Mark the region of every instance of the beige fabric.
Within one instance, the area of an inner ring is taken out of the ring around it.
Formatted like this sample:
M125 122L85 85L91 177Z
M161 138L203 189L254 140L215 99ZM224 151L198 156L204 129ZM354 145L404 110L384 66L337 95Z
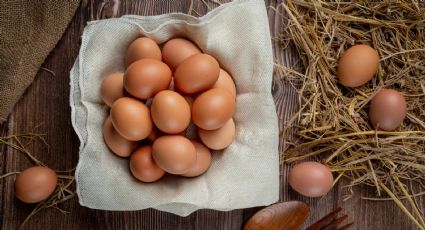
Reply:
M8 1L2 0L0 3L0 105L0 123L4 122L15 104L33 80L39 68L61 37L79 5L79 0L44 0L30 1L26 0Z
M271 87L273 63L268 21L264 2L260 0L238 0L221 6L200 18L177 13L151 17L127 16L120 18L90 22L84 31L80 53L71 72L71 90L72 124L81 141L79 162L76 170L77 190L80 204L94 209L117 210L139 210L151 207L184 216L203 208L222 210L228 210L269 204L278 200L279 188L278 127L274 103L271 93ZM102 136L102 124L108 110L102 103L99 88L102 80L106 75L115 71L123 71L125 50L131 41L140 36L152 37L158 43L162 43L171 38L184 35L195 42L201 49L217 58L222 66L233 76L237 86L237 108L234 117L237 129L236 137L234 143L224 151L214 153L211 168L204 175L191 179L168 175L158 182L149 184L139 183L130 174L127 160L115 157L104 144Z

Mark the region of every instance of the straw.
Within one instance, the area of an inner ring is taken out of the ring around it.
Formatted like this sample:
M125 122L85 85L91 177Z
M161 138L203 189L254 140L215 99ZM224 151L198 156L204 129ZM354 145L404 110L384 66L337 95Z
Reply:
M285 162L290 163L310 159L317 159L328 165L333 172L338 172L338 180L343 177L351 181L346 189L351 192L353 186L371 186L376 188L376 197L367 197L372 200L389 199L393 200L419 229L425 229L424 215L421 215L414 198L425 194L425 3L419 3L399 1L386 2L376 1L360 1L356 2L288 0L277 8L287 15L288 20L278 39L282 45L282 49L288 49L290 45L295 46L300 60L297 65L289 68L278 64L275 66L285 74L283 80L288 81L299 93L299 108L292 118L288 120L281 135L289 143L283 151L282 156ZM376 75L369 83L357 88L346 88L338 82L337 73L338 61L344 51L356 44L368 44L378 51L380 58L380 65ZM376 131L369 121L368 110L370 100L382 88L396 89L406 97L408 115L401 125L396 131ZM415 183L423 191L415 192L403 185ZM289 135L295 128L296 136Z

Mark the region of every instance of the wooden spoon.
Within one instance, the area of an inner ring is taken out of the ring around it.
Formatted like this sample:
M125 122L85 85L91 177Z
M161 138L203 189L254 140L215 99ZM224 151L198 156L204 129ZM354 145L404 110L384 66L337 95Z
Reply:
M308 217L310 212L308 205L302 202L298 201L288 201L290 202L277 203L260 210L251 217L244 226L244 230L298 230L304 223Z

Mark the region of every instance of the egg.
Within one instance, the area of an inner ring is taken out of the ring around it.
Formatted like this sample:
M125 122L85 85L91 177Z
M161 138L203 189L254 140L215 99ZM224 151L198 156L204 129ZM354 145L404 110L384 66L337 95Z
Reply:
M323 196L329 192L332 187L333 183L333 176L329 168L322 164L315 162L304 162L296 165L289 171L288 178L289 185L296 191L301 194L308 197L318 197Z
M181 175L183 176L188 177L195 177L200 175L206 172L210 166L212 158L210 150L202 144L198 142L194 141L192 141L193 144L196 150L196 155L197 155L195 164L185 173Z
M115 129L112 124L112 120L109 116L105 119L103 129L103 134L104 140L109 149L115 154L120 157L128 157L134 150L137 146L138 142L134 141L130 141L121 136Z
M404 96L397 91L392 89L382 89L372 98L369 109L369 118L375 129L379 130L392 131L396 129L400 126L404 119L406 115L407 111L407 107L406 102Z
M153 182L158 180L164 176L165 171L158 166L154 161L152 157L152 146L148 145L139 148L131 154L130 160L129 164L132 175L137 179L143 182Z
M23 171L16 177L15 184L15 194L18 199L26 203L37 203L42 201L46 199L55 191L57 184L57 177L56 172L49 168L40 166L36 166L27 169Z
M219 88L213 88L201 94L197 97L193 103L192 108L192 118L195 125L202 129L207 130L212 130L217 129L225 125L228 120L233 116L235 109L235 99L228 90L223 89Z
M152 102L151 107L151 111L152 119L158 129L166 133L171 134L176 134L184 131L188 127L191 117L191 113L189 105L183 96L173 91L168 90L164 90L155 95Z
M164 63L160 61L153 59L142 59L135 62L128 67L124 75L124 86L128 93L137 98L142 99L147 99L153 97L157 93L168 88L170 84L172 75L169 67Z
M338 77L341 84L348 87L358 87L366 83L371 80L376 73L378 69L379 63L379 56L377 51L371 47L367 45L356 45L346 50L342 56L339 61L338 68Z
M141 59L147 58L154 59L160 61L162 60L162 56L161 51L159 47L154 40L151 39L146 37L140 37L133 41L129 46L126 53L125 58L125 66L127 67L134 62Z
M209 148L215 150L221 150L226 148L233 142L235 134L235 124L233 120L234 119L229 119L224 126L218 129L214 130L208 130L198 129L198 134L203 143Z
M219 64L213 57L207 54L196 54L191 56L181 63L177 68L174 74L174 80L175 88L179 91L185 93L198 93L206 90L212 87L218 79L220 71Z
M163 169L167 172L173 174L184 174L195 164L197 155L196 150L193 144L190 140L183 136L177 135L167 135L157 138L154 142L152 148L152 155L156 163Z
M106 105L111 106L115 100L124 96L123 77L123 73L114 73L109 75L102 81L101 88L101 96L103 100Z
M190 41L186 39L180 38L176 38L170 40L165 43L162 49L162 51L163 61L174 71L177 67L179 65L185 60L192 55L201 53L201 51L195 44Z
M222 88L228 90L235 98L236 96L236 87L234 82L232 78L225 70L221 69L220 70L219 76L216 82L212 87L213 88Z
M145 104L135 99L127 97L123 97L114 102L112 106L110 114L112 119L112 123L116 131L123 137L128 140L133 141L138 141L148 137L152 130L152 122L149 109Z

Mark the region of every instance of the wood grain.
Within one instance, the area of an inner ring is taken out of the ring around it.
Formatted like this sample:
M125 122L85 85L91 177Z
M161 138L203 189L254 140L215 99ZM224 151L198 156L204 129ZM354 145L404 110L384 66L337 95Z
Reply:
M154 15L172 12L189 12L191 1L187 0L83 0L65 34L42 66L54 72L55 76L44 70L39 71L33 83L16 106L5 124L0 126L0 135L23 133L34 131L46 134L45 138L50 148L39 144L32 145L27 148L53 169L71 169L77 165L79 141L71 126L69 100L69 72L78 53L82 32L87 21L120 16L125 14ZM178 229L241 229L245 221L260 208L255 208L223 212L208 210L201 210L183 218L171 214L150 209L136 212L115 212L94 210L79 206L77 199L74 199L59 206L70 213L65 215L54 209L45 210L31 219L26 229ZM361 200L360 196L373 196L375 192L372 188L363 187L355 190L355 195L349 200L343 203L343 197L348 194L343 188L345 182L340 183L326 197L319 199L309 199L301 196L290 189L287 184L286 177L288 166L281 166L281 201L300 200L311 205L311 215L305 226L309 225L340 205L349 216L349 221L355 221L355 229L369 230L386 229L415 229L401 211L391 202L376 202ZM35 206L19 203L14 197L13 176L0 181L0 229L16 229ZM268 8L271 34L273 39L275 62L291 67L298 60L294 47L283 48L276 38L286 22L285 17L279 9L280 0L268 0L264 2ZM297 108L297 92L286 82L282 72L277 71L274 77L272 88L281 129L285 127L285 122ZM25 169L32 164L23 154L2 145L0 159L1 173ZM191 15L200 16L219 5L211 0L193 0ZM423 211L425 204L424 197L416 199ZM286 142L280 142L281 149Z

